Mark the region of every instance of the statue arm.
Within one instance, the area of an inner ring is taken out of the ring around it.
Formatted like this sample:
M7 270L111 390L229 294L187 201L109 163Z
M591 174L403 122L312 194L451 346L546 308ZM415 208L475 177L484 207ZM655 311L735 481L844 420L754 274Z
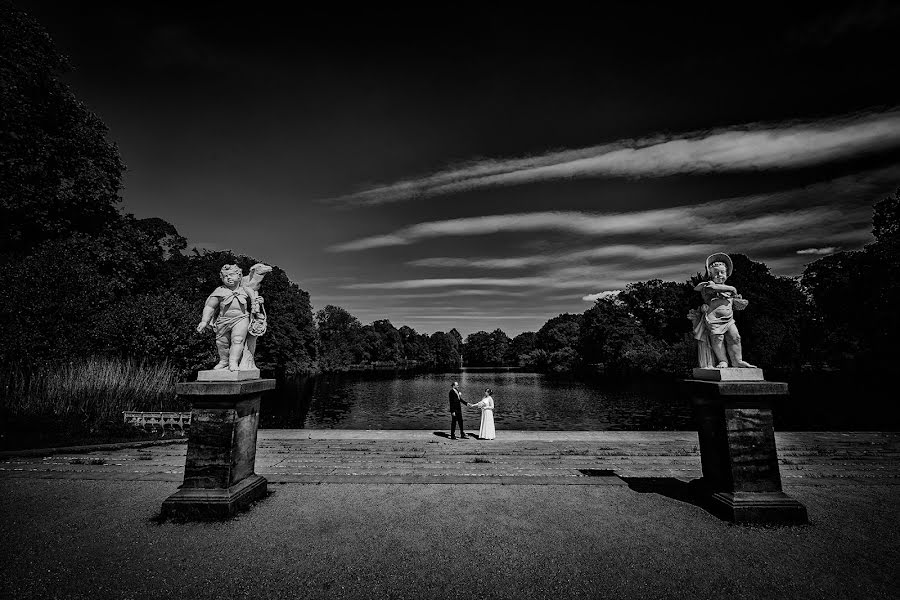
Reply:
M249 274L242 279L241 285L253 291L257 291L266 274L271 271L271 268L261 263L258 263L252 266Z
M734 294L738 293L735 287L723 284L717 284L713 282L704 282L708 285L706 287L711 290L719 292L729 292Z
M219 306L220 302L218 297L211 295L208 298L204 307L201 320L197 327L197 332L202 332L209 324Z

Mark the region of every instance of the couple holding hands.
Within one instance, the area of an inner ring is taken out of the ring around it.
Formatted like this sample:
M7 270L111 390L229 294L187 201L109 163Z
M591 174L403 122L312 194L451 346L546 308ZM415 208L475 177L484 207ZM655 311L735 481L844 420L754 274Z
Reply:
M450 439L456 440L455 431L458 422L460 433L460 439L467 439L463 424L461 405L464 404L468 407L478 408L482 410L481 424L478 438L484 440L490 440L495 438L494 415L494 402L491 389L486 387L482 400L474 405L463 400L458 388L458 382L454 381L449 392L449 399L451 415L451 434Z

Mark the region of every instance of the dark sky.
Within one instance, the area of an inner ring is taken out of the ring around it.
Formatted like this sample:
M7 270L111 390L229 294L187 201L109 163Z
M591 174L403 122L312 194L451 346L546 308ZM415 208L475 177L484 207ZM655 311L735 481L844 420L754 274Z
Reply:
M381 317L423 331L534 330L558 312L583 312L595 296L646 279L683 280L698 271L711 251L743 252L782 275L798 275L805 264L829 252L860 247L870 240L871 205L900 186L900 100L897 63L900 5L889 2L799 7L787 2L742 4L742 8L596 4L590 13L566 5L491 9L439 3L392 13L333 3L331 11L283 10L278 3L167 3L141 8L138 3L32 1L18 4L41 22L77 69L68 78L77 93L106 123L128 166L122 206L139 217L159 216L174 224L193 246L234 250L280 266L311 295L314 308L339 304L367 323Z

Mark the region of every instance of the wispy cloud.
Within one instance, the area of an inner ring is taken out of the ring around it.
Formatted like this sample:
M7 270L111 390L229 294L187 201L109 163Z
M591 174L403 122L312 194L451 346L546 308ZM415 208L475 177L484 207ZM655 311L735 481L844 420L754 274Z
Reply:
M481 160L428 175L370 188L333 200L356 205L373 205L487 188L561 179L611 177L654 177L688 173L736 172L769 169L793 169L853 158L863 154L887 151L900 147L900 110L894 109L889 111L861 113L815 121L747 124L734 127L686 133L678 136L662 136L632 140L622 140L609 144L521 158Z
M894 186L900 175L900 164L885 168L780 192L730 198L693 205L629 212L605 213L578 211L552 211L481 216L417 223L386 234L366 237L331 246L333 252L359 251L385 247L409 245L436 238L518 233L557 232L604 240L610 253L634 251L626 245L610 243L614 236L652 235L655 240L680 237L690 240L715 240L720 243L724 235L732 239L743 237L769 238L789 235L799 238L819 227L827 226L835 233L870 227L872 197ZM543 259L521 257L509 258L485 258L480 265L466 264L463 259L440 257L414 261L415 266L479 266L485 268L512 268L532 266Z
M404 227L379 238L389 237L404 245L461 236L476 235L501 231L506 235L528 233L518 239L524 250L535 237L549 238L548 232L562 232L566 251L536 251L532 254L505 257L436 257L416 259L406 263L416 269L430 269L425 277L347 283L344 288L368 293L403 292L412 295L447 291L484 290L486 295L513 292L526 296L571 290L571 298L592 301L605 292L624 289L629 283L654 279L683 281L701 270L704 256L713 251L741 252L768 265L777 274L797 275L806 263L829 250L857 247L871 239L871 203L893 188L900 177L900 165L779 192L724 199L701 204L625 213L603 214L577 211L512 214L428 222ZM344 244L339 250L360 250L371 247L371 237ZM517 237L502 238L505 248L515 247ZM447 269L446 276L435 276L435 269Z
M547 284L547 279L539 277L520 277L518 278L442 278L401 280L380 282L349 284L341 287L348 289L415 289L440 288L462 286L520 287Z
M795 251L799 255L829 255L835 253L838 249L835 247L825 247L821 248L808 248Z
M472 217L421 223L403 228L391 234L370 237L332 246L331 251L357 251L377 248L411 244L425 239L452 236L471 236L497 233L545 231L556 231L596 236L600 235L638 233L668 227L691 227L699 224L692 208L673 208L627 213L597 214L573 211L559 212L538 212Z
M623 258L631 260L658 260L680 257L697 256L713 247L708 244L687 244L652 246L644 246L632 244L614 244L570 252L554 254L541 254L504 258L480 258L440 257L419 259L407 262L409 266L438 268L445 267L451 268L504 269L515 269L588 260Z
M613 298L617 296L621 293L621 290L610 290L592 294L585 295L581 299L588 302L594 302L598 300L598 299Z

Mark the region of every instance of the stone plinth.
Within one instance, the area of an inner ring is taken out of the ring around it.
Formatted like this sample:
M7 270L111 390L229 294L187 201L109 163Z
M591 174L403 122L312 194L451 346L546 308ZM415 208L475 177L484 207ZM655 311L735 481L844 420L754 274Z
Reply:
M163 502L162 517L175 516L185 518L226 518L266 494L266 479L254 473L260 400L262 392L276 388L274 379L256 379L247 381L195 382L176 384L177 393L192 400L191 425L185 464L184 481L177 492Z
M764 381L763 370L759 368L726 367L728 368L693 368L693 378L698 380L717 381Z
M807 511L803 505L783 492L775 443L772 410L773 400L788 393L787 383L760 381L713 381L687 380L682 383L693 404L699 435L704 488L711 496L713 510L726 519L740 523L788 523L799 524L808 522Z
M197 381L238 381L260 379L260 369L248 369L232 371L225 369L212 369L198 372Z

